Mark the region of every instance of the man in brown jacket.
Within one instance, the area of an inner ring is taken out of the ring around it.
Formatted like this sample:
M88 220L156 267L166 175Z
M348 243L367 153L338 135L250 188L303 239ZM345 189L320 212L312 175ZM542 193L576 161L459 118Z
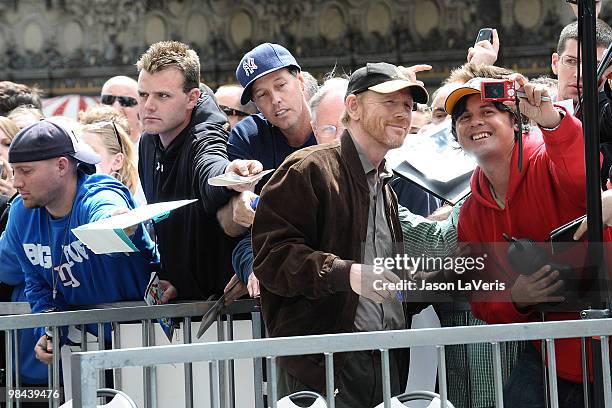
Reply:
M401 146L410 127L412 111L416 102L426 103L428 98L426 90L391 64L375 63L359 69L350 77L345 103L346 111L342 119L347 129L338 142L305 148L293 154L279 167L262 192L253 226L254 273L260 281L262 310L269 334L273 337L401 329L406 328L407 307L415 304L401 304L394 291L378 290L382 283L399 282L399 277L387 269L377 275L369 265L373 265L375 259L393 257L403 237L398 218L396 197L387 185L391 172L386 166L384 157L388 150ZM336 407L371 407L382 402L381 369L379 352L363 351L335 357ZM281 358L278 383L279 397L305 388L322 392L325 387L324 363L321 354ZM409 362L400 351L391 360L392 393L398 393L404 386Z

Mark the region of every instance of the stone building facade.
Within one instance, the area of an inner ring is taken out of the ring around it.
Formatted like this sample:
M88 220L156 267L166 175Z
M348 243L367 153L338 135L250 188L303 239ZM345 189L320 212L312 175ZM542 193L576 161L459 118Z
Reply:
M292 50L304 68L320 78L335 67L336 72L348 72L368 61L385 61L403 65L430 63L435 69L421 76L429 87L434 87L447 76L450 69L464 62L467 51L480 27L497 27L500 34L502 46L499 62L531 76L550 74L550 56L561 28L573 18L568 6L561 1L545 0L315 0L296 2L279 0L0 0L0 79L39 84L49 96L70 93L97 94L105 79L117 73L136 77L135 62L148 45L159 40L172 39L189 43L200 54L204 81L212 87L234 81L234 69L243 53L261 41L279 42Z

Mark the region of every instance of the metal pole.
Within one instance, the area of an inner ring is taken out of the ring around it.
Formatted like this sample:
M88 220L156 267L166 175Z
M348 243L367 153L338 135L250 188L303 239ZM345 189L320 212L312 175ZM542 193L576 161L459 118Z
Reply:
M86 325L80 325L81 335L81 351L86 352L88 349L87 334L87 330Z
M209 369L209 390L210 406L213 407L215 403L214 400L215 399L213 391L214 385L213 383L215 378L213 371L212 361L211 363L210 361L208 365Z
M587 341L583 336L581 339L581 354L582 372L583 384L584 408L590 408L590 400L589 395L591 391L590 382L588 380L589 376L587 351L586 342Z
M596 17L595 0L578 0L578 25L582 41L583 59L582 67L584 96L583 101L583 116L582 120L584 132L586 172L586 185L587 201L589 256L587 265L593 265L589 268L587 278L592 284L590 289L592 293L591 300L593 309L605 309L605 302L610 303L610 294L609 279L606 279L606 272L603 266L603 236L600 169L599 109L596 70L597 62L596 25ZM598 408L603 408L603 396L602 371L600 351L595 339L592 339L593 381L593 407ZM604 282L606 293L602 295L598 282Z
M221 401L221 397L220 392L221 394L220 381L219 383L220 378L219 361L215 360L210 363L212 370L212 388L211 392L212 398L212 408L222 408Z
M85 352L88 351L88 338L87 325L83 324L79 326L81 334L81 351Z
M57 391L58 393L60 390L60 359L61 349L60 332L58 326L53 326L52 330L53 342L53 356L52 360L53 380L53 392ZM53 403L53 407L58 407L60 400L52 398Z
M612 408L612 385L610 363L610 355L609 340L609 336L600 336L601 348L601 354L602 358L601 361L603 370L602 371L602 377L604 400L606 408Z
M272 384L270 379L271 367L270 359L266 357L266 376L267 374L265 385L266 383L266 403L267 401L266 407L270 407L272 402L271 403L271 399L272 389L271 391Z
M98 350L105 350L105 323L98 323L97 327L98 329ZM99 388L106 388L106 370L99 370L98 374L99 378Z
M219 370L217 374L218 375L220 390L220 402L222 407L226 407L227 394L226 383L226 360L219 361ZM218 315L217 320L217 337L220 342L225 340L225 323L223 319L222 315Z
M184 364L184 369L185 387L184 391L185 395L185 408L193 408L193 370L192 363L190 362ZM189 344L192 342L191 329L191 317L185 317L183 320L183 344Z
M335 395L334 372L334 368L333 353L325 353L326 373L326 384L327 404L328 408L335 408Z
M496 408L503 408L504 404L503 399L503 382L501 364L501 347L499 342L492 343L493 351L494 380L495 394L495 404Z
M441 408L447 408L448 397L447 396L447 384L446 375L445 352L445 346L437 346L439 367L438 372L438 377L440 396L441 404Z
M548 375L549 383L548 381L551 408L559 408L558 394L557 381L557 377L555 349L554 339L546 339L546 346L548 358Z
M52 386L53 380L53 372L52 365L48 365L47 369L48 381L48 389L53 389L53 384ZM54 400L50 399L48 401L48 406L49 408L53 408L53 401Z
M589 243L602 243L603 237L600 173L600 152L598 96L596 72L597 62L595 29L596 31L595 0L579 0L578 8L582 10L583 19L578 21L582 26L582 54L583 95L582 122L584 131L586 170L588 234ZM592 245L593 261L602 260L601 246ZM590 265L600 265L600 263L590 263Z
M150 398L151 408L157 408L157 378L156 374L157 367L154 365L150 367L150 387L151 393ZM155 341L154 320L149 320L148 324L149 346L155 346Z
M119 349L121 348L121 325L118 321L113 324L113 333L112 331L114 348ZM118 390L122 390L122 375L121 368L114 369L114 388Z
M264 408L264 393L263 362L261 358L253 358L254 380L255 408ZM261 318L261 312L255 310L251 315L252 335L253 339L257 339L261 338L262 329Z
M14 330L14 354L15 374L14 379L15 377L15 388L20 390L21 386L20 381L19 346L19 330ZM21 408L21 400L17 398L16 403L16 408Z
M270 368L269 373L269 378L268 380L270 392L269 399L270 397L270 406L273 408L277 408L278 397L277 386L277 366L276 357L273 356L268 358Z
M383 400L384 408L391 408L391 401L390 376L390 372L389 349L381 349L382 379Z
M147 366L143 366L143 404L145 408L151 408L151 392L152 394L151 385L151 369ZM142 343L143 347L148 347L150 344L149 328L150 320L144 320L140 323L142 324L141 329Z
M229 402L229 408L235 408L235 380L234 382L235 371L234 360L229 360L228 362L229 366L228 371L228 380ZM226 315L227 323L227 340L232 341L234 340L233 325L234 323L233 316L229 314Z
M5 400L7 403L7 407L13 407L13 398L9 396L9 391L13 386L13 359L12 354L13 350L12 343L12 330L5 330L5 344L6 366L6 377Z
M71 380L73 396L73 408L96 408L96 389L97 381L96 376L97 370L89 365L87 361L83 361L80 354L76 354L71 357Z
M547 386L548 382L548 372L546 362L546 358L547 354L546 349L546 340L542 338L541 343L541 362L543 381L543 393L545 401L545 406L548 407L550 399L549 390ZM542 321L545 321L544 317L544 313L542 313Z

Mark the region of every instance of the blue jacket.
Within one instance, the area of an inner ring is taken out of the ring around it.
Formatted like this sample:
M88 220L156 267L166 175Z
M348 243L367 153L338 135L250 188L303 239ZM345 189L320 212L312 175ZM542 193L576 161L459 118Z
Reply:
M37 384L47 384L48 380L48 372L47 365L37 360L33 349L38 339L34 331L29 329L19 330L20 380L24 384L30 385ZM27 300L24 292L25 286L25 278L20 266L16 252L6 249L8 241L3 234L0 238L0 282L14 287L11 296L11 302L26 302Z
M71 307L128 300L142 300L152 267L152 263L157 263L158 259L154 246L144 229L140 225L131 239L140 252L128 254L95 255L72 234L71 230L81 225L109 217L114 210L121 207L134 208L133 198L125 186L109 176L96 174L87 176L79 172L75 199L70 214L60 219L52 219L44 208L26 209L20 197L16 199L10 211L8 224L0 246L0 256L9 259L15 258L17 262L2 263L0 278L10 284L18 284L17 278L22 271L25 279L25 294L34 314L50 309L67 310ZM38 329L36 335L40 337L44 329ZM57 292L54 300L54 288Z
M253 159L261 162L264 170L278 168L289 155L305 147L317 144L313 132L302 146L294 147L289 145L281 130L269 123L262 114L255 114L241 121L231 131L228 142L228 154L229 160L242 159ZM232 256L232 263L236 274L245 284L253 268L253 257L250 230L235 247ZM254 192L258 194L273 174L268 174L258 184Z

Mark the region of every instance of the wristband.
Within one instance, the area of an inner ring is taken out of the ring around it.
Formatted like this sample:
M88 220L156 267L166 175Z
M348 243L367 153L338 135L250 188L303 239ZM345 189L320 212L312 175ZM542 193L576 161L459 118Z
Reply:
M45 326L45 332L44 334L47 340L48 341L52 341L53 337L53 335L52 328L47 326L46 328Z
M557 130L560 126L565 116L565 112L563 109L555 107L555 108L560 115L561 115L561 119L559 123L559 124L552 128L546 128L541 126L541 129L547 131L552 131Z
M255 211L259 201L260 197L258 196L256 196L251 202L250 207Z

